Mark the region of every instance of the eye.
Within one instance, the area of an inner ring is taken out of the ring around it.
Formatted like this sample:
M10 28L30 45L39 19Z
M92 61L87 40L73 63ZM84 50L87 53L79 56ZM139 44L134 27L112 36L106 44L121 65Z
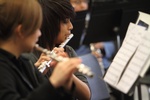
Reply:
M71 20L68 18L64 20L63 23L67 23Z
M87 3L88 3L88 0L75 0L71 2L78 5L80 5L82 2Z
M72 3L75 4L80 4L81 2L81 0L73 0Z
M78 0L74 2L77 4L81 4L81 2L82 1Z

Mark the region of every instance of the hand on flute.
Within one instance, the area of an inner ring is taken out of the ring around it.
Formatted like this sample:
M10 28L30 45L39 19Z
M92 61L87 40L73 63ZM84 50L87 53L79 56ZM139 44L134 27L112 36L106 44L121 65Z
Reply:
M57 55L62 57L65 58L69 58L68 54L65 52L64 53L64 48L59 48L55 47L52 51L56 53L54 54L58 54ZM56 66L57 62L58 61L52 60L50 64L50 66L54 68Z
M65 89L65 87L69 87L71 86L67 86L65 85L69 85L70 82L73 74L77 69L77 68L76 66L80 64L81 64L81 59L77 58L69 58L65 60L61 62L60 62L56 65L54 70L50 78L49 79L53 85L53 86L57 88L63 86Z
M41 53L40 57L39 58L38 61L34 64L38 69L41 69L40 67L42 67L45 66L46 68L44 69L43 74L46 74L48 71L50 67L55 67L57 63L57 61L53 60L48 56L45 53ZM67 54L66 52L64 52L64 48L57 48L56 46L52 51L52 52L55 52L59 56L65 57L65 58L69 56ZM49 63L49 65L47 65L47 64L49 61L52 61ZM49 67L48 67L49 66Z
M61 56L58 56L55 52L50 51L41 47L38 44L35 45L35 49L39 50L40 51L46 54L46 55L59 62L65 61L67 58L65 58ZM93 77L93 74L89 67L83 64L79 64L78 66L75 67L78 69L78 71L90 77ZM41 72L43 72L43 68ZM51 61L48 61L51 62ZM69 58L68 58L69 59Z

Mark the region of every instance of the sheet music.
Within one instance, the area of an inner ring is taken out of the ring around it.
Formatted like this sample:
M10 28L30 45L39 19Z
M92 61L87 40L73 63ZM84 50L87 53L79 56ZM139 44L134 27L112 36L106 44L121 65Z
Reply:
M145 65L143 69L141 71L140 76L143 77L144 77L146 73L149 68L150 64L150 55L148 59L148 60Z
M145 32L145 35L142 42L138 48L137 48L136 52L131 60L124 73L118 85L117 86L118 89L122 88L122 90L124 93L128 93L129 91L129 90L133 84L134 84L138 77L141 72L142 68L143 70L146 63L149 59L150 53L150 33L146 32L148 31L143 31Z
M131 22L131 23L129 23L129 26L127 30L126 35L124 39L124 41L128 41L126 40L129 37L130 33L131 35L133 34L131 32L133 29L137 30L136 29L143 30L147 29L143 26L136 25L134 23ZM137 28L135 29L135 28ZM124 43L123 43L124 44Z
M113 61L104 77L104 80L111 85L121 91L125 93L127 93L130 89L134 83L137 79L142 69L146 63L149 59L150 52L150 33L149 33L143 28L138 28L140 27L134 24L130 24L128 29L126 38L124 40L122 45L120 49L116 55Z
M150 15L146 13L142 12L139 11L139 16L136 22L136 24L142 26L146 28L146 30L150 32ZM149 67L150 63L150 57L147 63L146 63L144 68L141 72L140 76L143 77L144 77L145 74Z

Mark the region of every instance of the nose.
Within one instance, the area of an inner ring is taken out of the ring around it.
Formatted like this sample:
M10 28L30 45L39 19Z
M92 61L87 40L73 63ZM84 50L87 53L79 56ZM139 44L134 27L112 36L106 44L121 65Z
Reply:
M80 7L80 11L87 10L88 8L88 3L86 1L82 1L84 2L81 2Z
M39 38L42 34L40 30L38 30L38 36Z
M72 22L69 20L68 26L70 31L71 29L72 31L73 27Z

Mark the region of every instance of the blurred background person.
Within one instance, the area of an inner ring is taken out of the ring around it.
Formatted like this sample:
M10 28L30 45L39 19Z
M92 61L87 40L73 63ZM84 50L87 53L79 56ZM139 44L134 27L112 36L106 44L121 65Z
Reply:
M74 8L75 13L76 12L83 11L88 9L88 6L89 0L70 0L70 2Z
M88 46L81 43L79 47L80 48L78 48L75 50L78 55L82 55L92 52L92 54L96 56L99 59L97 60L103 63L104 70L105 68L106 70L109 66L116 52L116 48L117 49L114 41L110 40L110 41L99 42L95 43L91 43L93 47L91 48L93 48L91 51L90 47L90 43ZM70 0L71 3L74 8L75 12L78 12L87 10L91 11L90 10L89 6L92 5L88 3L90 3L90 0ZM84 23L88 23L90 20L90 14L87 14L85 20L87 21ZM84 34L82 35L80 40L81 42L85 39L83 38L86 37L86 35L83 35L86 33L82 33ZM101 52L98 52L99 51Z

